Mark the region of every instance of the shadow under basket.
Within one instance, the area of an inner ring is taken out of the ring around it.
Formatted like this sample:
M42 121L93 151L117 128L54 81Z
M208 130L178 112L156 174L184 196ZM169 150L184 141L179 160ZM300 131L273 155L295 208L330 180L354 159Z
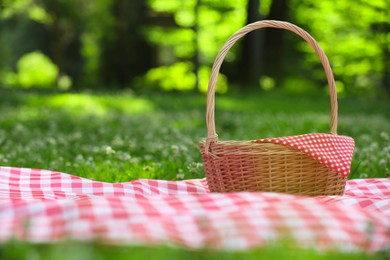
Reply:
M343 195L347 178L330 169L314 159L298 150L292 148L271 143L255 143L252 141L219 141L210 145L208 154L205 153L205 140L199 143L199 145L203 159L204 167L210 191L213 192L232 192L251 191L278 192L311 196L318 196Z

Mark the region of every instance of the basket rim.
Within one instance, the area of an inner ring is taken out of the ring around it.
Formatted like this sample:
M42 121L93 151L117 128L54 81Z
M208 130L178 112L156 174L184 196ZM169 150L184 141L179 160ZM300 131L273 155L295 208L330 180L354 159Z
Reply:
M284 155L299 154L303 156L309 156L301 151L297 149L291 147L278 144L270 143L257 143L252 140L241 140L243 141L235 140L227 140L223 141L217 140L219 141L214 142L209 145L207 154L218 157L223 156L233 156L256 155L262 156L269 155ZM198 143L201 153L205 153L204 149L207 145L207 140L203 140ZM216 151L218 148L223 149L225 148L236 149L236 151L231 150L226 152Z

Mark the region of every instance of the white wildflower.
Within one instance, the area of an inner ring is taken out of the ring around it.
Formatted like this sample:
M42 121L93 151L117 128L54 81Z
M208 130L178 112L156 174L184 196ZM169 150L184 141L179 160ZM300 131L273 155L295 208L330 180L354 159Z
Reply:
M106 154L109 155L115 154L117 152L110 146L106 146L105 151Z

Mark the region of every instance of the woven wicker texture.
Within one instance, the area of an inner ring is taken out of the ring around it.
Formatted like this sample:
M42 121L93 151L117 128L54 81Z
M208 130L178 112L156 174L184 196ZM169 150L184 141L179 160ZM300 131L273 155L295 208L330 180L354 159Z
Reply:
M220 68L227 53L237 40L253 30L270 27L284 29L294 32L305 40L314 50L318 56L324 68L330 90L331 111L330 116L330 133L337 136L337 97L334 78L329 62L324 52L313 38L304 30L290 23L271 20L264 20L247 25L232 35L226 42L219 52L214 62L208 88L206 117L207 131L207 138L199 143L200 148L203 159L206 176L210 190L214 192L256 191L279 192L314 196L321 195L343 195L345 186L346 178L298 150L272 143L255 143L251 141L219 141L215 128L214 110L216 85Z

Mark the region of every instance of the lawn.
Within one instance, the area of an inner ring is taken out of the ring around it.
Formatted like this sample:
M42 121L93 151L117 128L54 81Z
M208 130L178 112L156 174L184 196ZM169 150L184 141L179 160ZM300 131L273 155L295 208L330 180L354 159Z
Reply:
M0 165L6 166L51 169L101 181L114 182L130 181L137 178L180 179L203 178L204 174L201 157L196 143L206 135L205 120L205 95L190 93L135 93L130 91L108 92L57 93L29 91L0 90ZM252 139L318 132L329 132L329 102L327 97L314 95L306 97L276 93L264 93L260 92L239 93L233 91L229 94L216 97L216 129L221 139ZM182 258L191 256L195 259L202 258L237 259L258 259L259 255L282 259L329 259L340 257L364 259L369 256L361 254L323 254L308 250L288 250L287 246L272 246L248 252L190 251L178 248L124 247L113 247L90 243L81 244L71 243L54 246L12 242L0 246L0 259L23 259L28 255L41 256L45 259L60 259L58 250L76 251L74 259L105 259L114 255L121 260L132 255L141 257ZM351 178L390 177L390 101L385 99L378 100L340 99L339 104L339 122L338 133L353 137L356 143ZM376 254L378 258L386 258L385 254Z

